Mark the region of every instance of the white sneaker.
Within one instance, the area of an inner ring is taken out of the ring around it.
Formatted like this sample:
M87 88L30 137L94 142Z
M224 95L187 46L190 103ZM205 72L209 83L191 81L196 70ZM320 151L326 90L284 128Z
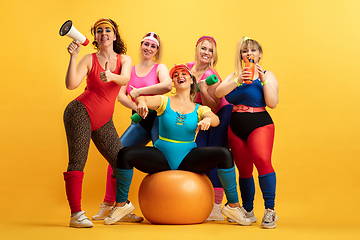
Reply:
M245 214L246 218L249 218L250 219L252 223L254 223L258 220L254 215L253 209L252 211L248 212L244 209ZM227 218L227 221L232 223L236 222L230 218Z
M92 220L104 220L109 215L111 210L113 206L109 206L104 204L105 203L101 203L99 211L96 215L92 216Z
M265 209L264 217L263 217L261 225L261 228L272 229L272 228L276 228L276 222L278 221L278 217L275 211L271 209Z
M215 203L213 207L212 211L209 216L206 220L207 221L223 221L224 219L223 215L221 213L221 204L217 204Z
M81 211L73 215L70 219L70 227L81 228L88 228L93 227L93 223L85 216L85 211Z
M107 217L108 217L113 207L114 206L109 206L102 203L100 206L99 212L96 215L92 216L92 220L103 220ZM139 222L143 221L143 218L132 213L130 213L128 214L119 220L119 222Z
M133 213L129 213L119 220L117 221L120 222L131 222L135 223L138 222L142 222L144 220L143 217L138 216Z
M134 210L134 207L131 202L127 202L123 207L120 207L114 206L111 211L109 216L104 219L104 223L107 225L109 225L113 224L118 221L125 216L130 213Z
M250 219L246 218L245 213L245 209L242 207L231 208L231 207L226 204L222 209L221 212L227 217L233 220L237 223L241 225L250 226L252 223Z

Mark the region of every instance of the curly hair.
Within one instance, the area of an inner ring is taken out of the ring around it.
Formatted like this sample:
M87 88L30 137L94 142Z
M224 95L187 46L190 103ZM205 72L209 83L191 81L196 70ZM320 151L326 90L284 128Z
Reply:
M111 19L104 18L97 21L98 23L100 20L104 20L109 22L113 27L115 31L114 32L116 36L116 40L114 41L113 48L114 52L118 53L119 54L126 54L127 50L127 48L124 42L121 38L119 32L117 23ZM93 47L94 45L95 50L99 50L99 44L94 40L92 43ZM95 37L96 33L96 30L94 26L91 29L91 31L94 37Z

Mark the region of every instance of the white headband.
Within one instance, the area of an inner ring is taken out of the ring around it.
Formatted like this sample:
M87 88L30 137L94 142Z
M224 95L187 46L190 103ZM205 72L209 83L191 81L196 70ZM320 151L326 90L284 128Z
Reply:
M155 38L153 33L151 33L150 36L147 36L142 39L142 42L146 40L150 40L154 41L157 45L158 47L160 45L158 40Z

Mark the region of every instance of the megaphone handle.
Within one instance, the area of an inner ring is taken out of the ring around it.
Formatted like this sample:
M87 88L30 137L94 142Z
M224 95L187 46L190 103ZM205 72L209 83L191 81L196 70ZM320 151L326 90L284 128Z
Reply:
M73 53L75 49L76 50L79 46L80 48L80 42L76 40L74 40L69 44L68 48L67 48L69 53ZM78 44L75 44L76 43Z

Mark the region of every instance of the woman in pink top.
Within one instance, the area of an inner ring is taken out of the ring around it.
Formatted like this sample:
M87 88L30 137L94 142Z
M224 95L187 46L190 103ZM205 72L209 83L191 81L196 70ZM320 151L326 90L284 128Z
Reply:
M196 102L209 107L220 119L220 124L216 127L212 127L207 131L199 131L196 141L198 147L213 146L221 146L229 149L227 131L230 121L230 117L232 110L232 106L223 98L217 98L215 95L215 89L219 86L221 79L215 68L218 59L217 50L217 45L215 39L209 36L204 36L199 38L196 44L195 57L195 62L186 63L191 70L197 80L199 91ZM207 220L210 221L222 221L224 219L220 211L223 198L223 189L219 178L216 169L215 169L207 173L214 187L215 195L215 202L213 210ZM217 83L209 86L206 82L206 78L214 74L215 74L219 80Z
M132 113L136 113L137 107L134 100L139 96L144 96L164 94L170 91L172 87L172 82L166 65L157 63L159 61L161 54L161 45L159 36L153 32L149 32L143 36L140 47L141 57L140 62L136 65L132 67L130 80L126 86L121 88L118 98L118 101L128 108L132 109ZM159 125L157 116L155 111L147 115L145 119L136 124L133 122L123 134L120 139L124 147L133 146L144 146L152 140L153 144L158 139L159 135ZM105 197L101 205L98 213L91 218L94 220L102 220L109 216L115 202L116 188L116 179L112 177L113 171L112 167L109 164L107 176ZM140 222L144 219L131 213L121 219L121 221L132 222Z
M89 147L91 138L99 151L106 159L112 167L115 167L118 152L122 147L121 143L112 120L112 116L114 111L114 105L121 86L125 86L129 80L130 76L132 61L130 57L126 55L126 47L119 35L118 26L113 20L105 18L100 18L93 26L91 30L94 37L93 45L97 52L85 55L77 64L78 57L80 50L80 44L75 41L71 42L67 49L70 55L70 60L66 76L66 87L71 90L77 88L86 76L87 78L85 91L73 101L69 103L64 112L64 124L68 141L69 159L67 171L63 173L65 182L66 194L71 210L70 227L93 227L93 223L85 216L85 212L81 208L81 199L82 183L84 174L83 171L87 160Z

